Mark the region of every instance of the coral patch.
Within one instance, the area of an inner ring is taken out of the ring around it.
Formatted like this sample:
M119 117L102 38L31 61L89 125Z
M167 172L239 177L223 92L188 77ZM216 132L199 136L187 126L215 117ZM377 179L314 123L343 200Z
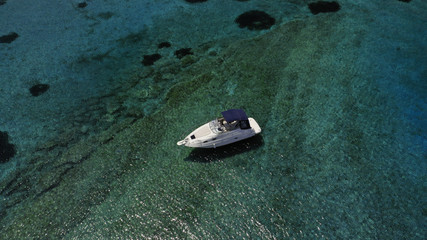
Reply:
M12 32L7 35L4 35L0 37L0 43L10 43L14 41L14 40L20 36L17 33L13 32Z
M155 62L161 58L161 55L159 54L153 54L151 55L144 55L144 60L143 58L142 64L145 66L149 66L154 64L154 62Z
M180 49L176 51L175 52L175 56L179 59L180 59L187 55L192 55L193 53L191 52L191 48L184 48Z
M16 153L15 147L14 145L9 143L9 137L7 133L8 132L4 132L0 131L0 163L4 163L10 160Z
M34 96L38 96L42 94L48 90L50 86L47 84L37 84L33 86L32 86L29 90L32 95Z
M192 3L196 3L205 2L208 0L186 0L186 2Z
M168 42L160 42L162 43L158 44L158 48L167 48L171 47L171 44Z
M333 12L337 12L341 8L339 4L340 3L334 2L336 1L330 2L323 1L319 1L317 2L316 2L308 4L309 10L310 8L311 13L315 15L319 13Z
M253 11L249 11L242 14L236 18L235 22L238 23L240 28L244 28L246 27L250 30L259 30L268 29L273 25L275 24L275 19L266 13L262 11L256 10L251 10Z
M82 2L78 4L77 7L80 8L85 8L88 4L86 2Z

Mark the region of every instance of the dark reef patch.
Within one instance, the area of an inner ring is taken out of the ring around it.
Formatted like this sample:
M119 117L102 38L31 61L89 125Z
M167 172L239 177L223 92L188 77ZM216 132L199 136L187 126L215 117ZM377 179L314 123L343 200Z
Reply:
M78 4L77 7L80 8L85 8L88 4L86 2L82 2Z
M334 12L336 12L341 9L340 4L334 1L332 2L323 1L319 1L317 2L316 2L308 4L308 6L312 14L315 15L319 13Z
M161 48L167 48L171 47L171 44L170 43L165 41L166 42L162 42L159 44L158 45L159 50Z
M98 18L99 17L106 20L110 19L114 14L114 13L107 11L109 12L103 12L98 14Z
M9 143L9 137L7 132L4 132L0 131L0 163L4 163L9 161L16 153L15 145Z
M6 0L0 0L0 5L4 5L6 2Z
M266 13L262 11L256 10L251 10L253 11L249 11L242 14L236 18L235 22L238 23L240 28L244 28L246 27L250 30L259 30L268 29L273 25L275 24L275 19Z
M159 54L153 54L151 55L144 55L144 59L142 60L142 64L145 66L149 66L154 64L154 62L155 62L161 58L161 55Z
M7 35L4 35L0 37L0 43L10 43L14 41L14 40L20 36L17 33L13 32L12 32Z
M400 0L398 1L405 2L409 3L411 0Z
M38 96L42 94L48 90L50 86L47 84L37 84L33 86L32 86L29 90L32 95L34 96Z
M175 56L179 59L180 59L187 55L193 55L193 52L191 52L191 48L184 48L180 49L176 51L175 52Z
M205 2L208 0L186 0L186 2L192 3L196 3Z

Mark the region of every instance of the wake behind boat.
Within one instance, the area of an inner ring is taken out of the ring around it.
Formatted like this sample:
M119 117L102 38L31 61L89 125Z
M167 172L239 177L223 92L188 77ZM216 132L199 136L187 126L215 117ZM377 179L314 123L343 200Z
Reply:
M201 126L192 132L183 140L177 142L177 145L183 145L188 147L203 148L213 148L222 146L242 140L253 136L261 132L261 129L255 119L247 117L246 113L241 109L232 109L222 112L222 117L221 117L211 121Z

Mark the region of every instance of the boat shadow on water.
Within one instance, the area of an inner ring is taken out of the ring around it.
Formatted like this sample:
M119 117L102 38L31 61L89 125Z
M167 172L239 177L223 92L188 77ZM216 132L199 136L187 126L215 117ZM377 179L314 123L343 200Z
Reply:
M257 149L264 144L263 140L262 135L254 135L256 136L237 142L224 146L216 148L196 148L183 160L187 161L203 163L208 163L222 160L223 159L235 156L235 155L239 154Z

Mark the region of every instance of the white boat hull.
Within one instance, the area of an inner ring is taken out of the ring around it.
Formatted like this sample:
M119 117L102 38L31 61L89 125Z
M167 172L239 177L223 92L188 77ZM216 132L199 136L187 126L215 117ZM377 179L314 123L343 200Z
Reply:
M177 142L177 145L183 145L188 147L199 148L214 148L226 145L249 138L261 132L261 129L256 121L252 118L248 118L251 127L247 129L237 128L230 131L219 132L215 132L211 130L210 123L207 123L201 126L188 135L184 140Z

